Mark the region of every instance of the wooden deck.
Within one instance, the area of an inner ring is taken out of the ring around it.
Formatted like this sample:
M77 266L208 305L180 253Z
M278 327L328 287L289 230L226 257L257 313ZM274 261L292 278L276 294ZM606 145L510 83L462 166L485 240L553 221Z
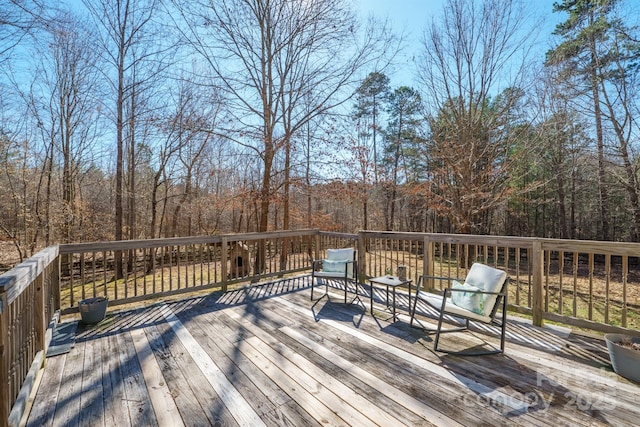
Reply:
M236 426L303 426L307 425L396 426L444 425L448 426L503 425L547 426L637 425L639 417L640 386L620 378L611 371L604 343L558 330L535 328L523 321L510 320L505 355L466 357L432 353L432 339L408 325L407 294L398 294L399 319L394 322L382 304L384 293L376 290L375 318L368 312L369 298L361 296L363 304L344 305L340 290L311 307L308 276L228 292L152 306L139 310L112 314L97 327L79 327L75 346L66 354L49 358L26 425L33 426ZM444 335L442 346L475 346L485 342L496 343L497 331L488 330ZM368 286L359 290L368 296Z

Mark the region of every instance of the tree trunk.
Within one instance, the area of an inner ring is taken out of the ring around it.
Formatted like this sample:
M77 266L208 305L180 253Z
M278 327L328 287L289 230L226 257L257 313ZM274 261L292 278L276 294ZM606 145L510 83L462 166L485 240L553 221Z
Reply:
M605 241L610 240L610 230L608 208L608 191L606 187L606 174L604 154L604 141L602 123L602 113L600 103L600 95L598 85L598 78L597 71L595 68L591 70L591 84L594 106L596 134L597 153L598 165L598 182L600 201L601 224L602 228L601 233L601 239ZM596 64L597 60L595 41L591 40L591 59L593 64Z
M116 171L115 194L115 241L123 240L123 120L124 98L124 39L122 39L119 49L118 78L118 83L116 108L117 112L116 131ZM115 274L117 280L123 277L123 260L121 251L114 251L115 261Z

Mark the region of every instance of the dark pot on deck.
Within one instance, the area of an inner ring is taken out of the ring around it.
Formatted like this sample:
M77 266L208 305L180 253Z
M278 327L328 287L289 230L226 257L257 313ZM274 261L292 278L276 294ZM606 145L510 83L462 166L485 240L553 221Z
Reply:
M621 343L623 342L640 344L640 337L635 337L623 334L612 334L605 334L605 339L608 349L610 358L614 371L619 375L623 377L636 382L640 382L640 350L635 349Z
M82 322L86 324L96 324L105 319L108 302L108 298L104 297L96 297L79 301L78 305L81 316Z

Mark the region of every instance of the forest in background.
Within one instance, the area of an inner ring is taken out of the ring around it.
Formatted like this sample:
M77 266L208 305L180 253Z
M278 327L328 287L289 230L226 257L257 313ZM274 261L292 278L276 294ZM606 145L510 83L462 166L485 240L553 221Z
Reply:
M440 15L424 16L424 32L413 63L414 84L392 87L389 78L407 41L381 18L361 19L349 0L226 0L185 2L165 0L81 0L71 7L41 0L0 0L0 239L10 244L20 260L42 247L56 243L135 239L306 228L350 232L362 229L511 235L640 242L640 184L638 178L638 69L640 54L639 13L634 0L566 0L556 3L553 11L563 17L553 34L538 34L528 2L505 0L446 0ZM554 41L542 55L532 44L541 37Z

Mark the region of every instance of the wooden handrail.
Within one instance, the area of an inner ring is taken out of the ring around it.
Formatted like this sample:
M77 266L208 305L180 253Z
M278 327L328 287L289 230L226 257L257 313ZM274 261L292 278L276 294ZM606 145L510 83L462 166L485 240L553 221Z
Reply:
M17 425L26 404L26 400L34 383L35 373L41 366L48 343L45 338L50 319L57 307L50 307L48 302L57 300L49 298L56 282L50 278L51 274L57 274L56 266L58 259L58 247L54 246L45 249L0 276L0 425ZM38 359L40 363L33 363Z
M601 331L623 331L638 334L636 322L640 322L640 297L630 291L640 285L640 243L602 242L521 237L375 231L361 231L356 234L328 232L316 230L298 230L145 240L68 244L47 248L0 277L0 426L8 424L11 408L15 409L18 390L25 382L26 370L47 347L45 331L55 312L62 309L74 311L79 299L108 294L111 305L141 301L149 298L211 288L226 290L229 285L241 281L255 281L297 273L310 271L312 258L320 259L328 247L355 247L358 251L358 274L361 281L404 265L408 267L408 275L417 280L418 275L462 276L472 261L479 261L508 269L511 280L510 309L530 315L537 326L548 320ZM232 248L241 242L254 257L260 248L263 253L264 270L236 278L231 258ZM113 253L122 253L125 267L122 278L114 274ZM29 351L24 351L26 341L30 343ZM595 318L602 310L603 318ZM16 360L20 353L25 360Z

